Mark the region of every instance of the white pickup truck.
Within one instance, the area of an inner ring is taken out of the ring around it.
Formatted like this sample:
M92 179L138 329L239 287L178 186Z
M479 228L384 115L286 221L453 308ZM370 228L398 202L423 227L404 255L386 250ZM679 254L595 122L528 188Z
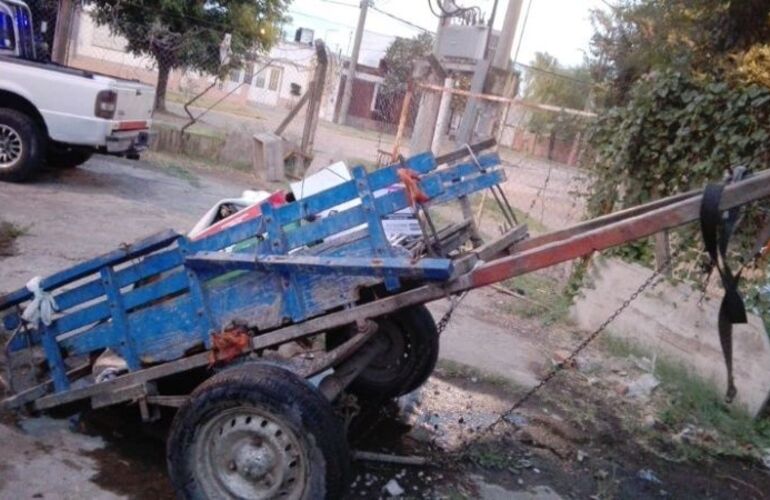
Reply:
M38 52L32 16L27 5L18 0L0 0L0 181L23 181L28 179L44 164L67 168L83 164L94 152L137 158L140 151L147 147L155 94L154 88L139 82L124 80L41 61Z

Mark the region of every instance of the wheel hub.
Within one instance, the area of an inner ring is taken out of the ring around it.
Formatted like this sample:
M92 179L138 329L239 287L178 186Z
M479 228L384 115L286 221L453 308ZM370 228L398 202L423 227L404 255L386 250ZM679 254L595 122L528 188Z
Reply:
M262 446L261 441L255 441L254 444L242 446L236 453L233 462L238 472L245 478L251 481L263 480L266 476L276 465L276 457L269 447Z
M290 427L277 417L253 407L243 407L229 410L213 418L203 426L196 436L195 447L195 459L196 478L209 498L233 498L266 499L278 497L285 498L302 498L308 465L303 453L299 438Z
M6 125L0 124L0 168L5 168L9 167L21 157L22 153L22 141L20 135L13 129Z
M373 361L365 370L366 376L371 379L375 379L383 382L398 376L404 364L410 361L411 346L397 323L390 320L384 320L379 323L379 334L382 335L388 344L387 348L384 353Z

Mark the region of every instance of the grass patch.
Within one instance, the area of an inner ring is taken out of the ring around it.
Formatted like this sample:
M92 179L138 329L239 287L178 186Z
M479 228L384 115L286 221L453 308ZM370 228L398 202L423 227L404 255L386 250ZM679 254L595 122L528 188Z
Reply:
M236 96L234 93L233 96L218 103L219 98L209 97L204 96L195 102L191 107L195 116L214 105L210 112L222 112L258 120L263 119L255 107L249 105L245 105L235 101ZM168 101L184 105L192 98L175 92L170 92L166 95Z
M755 420L738 406L728 406L723 401L723 396L709 383L694 375L683 366L661 359L656 365L655 374L672 395L670 402L659 414L661 421L672 428L680 428L687 424L716 430L719 437L713 450L719 454L731 454L741 456L746 455L746 444L761 450L770 447L770 420L764 419Z
M149 151L144 154L143 159L152 164L163 169L167 169L170 175L187 180L195 187L200 187L200 179L190 170L194 168L203 170L212 171L234 170L240 172L248 174L252 172L252 167L251 163L245 162L223 162L210 160L203 158L194 158L181 154L175 155L167 153L155 151Z
M156 112L153 118L155 127L179 130L190 121L187 116L181 116L167 112ZM224 139L227 132L198 122L186 129L185 133L189 134L218 139Z
M529 299L515 302L513 312L526 317L537 317L541 319L544 325L550 325L566 320L572 301L571 297L565 294L560 284L554 279L535 273L530 273L504 281L502 285L512 291Z
M201 188L201 183L199 177L192 172L184 165L186 158L184 155L171 155L163 153L153 152L147 152L144 159L155 166L165 173L174 177L187 181L192 187Z
M27 234L28 234L28 227L22 227L6 221L0 221L0 256L10 256L14 254L14 244L16 239Z
M484 198L483 193L479 193L478 195L474 196L471 204L472 206L474 215L477 215L483 199L484 201L484 211L482 217L482 225L485 219L491 218L495 223L501 223L506 220L502 209L494 197L490 193ZM518 224L526 224L532 233L541 234L548 232L550 229L539 221L528 215L522 210L512 207Z
M449 378L474 379L495 386L517 392L521 390L520 386L511 380L496 374L489 373L469 365L451 360L442 359L437 362L436 373L439 377Z
M624 358L634 356L639 358L648 356L648 353L638 346L625 340L608 335L600 338L600 343L603 349L611 355L615 357Z
M724 403L723 396L713 385L694 374L681 364L660 357L656 360L654 374L661 382L667 396L665 403L658 411L658 417L662 423L674 430L680 430L689 425L712 432L713 439L694 437L691 443L682 442L676 444L677 451L684 457L690 459L700 459L706 454L718 455L753 456L752 452L770 447L770 420L765 418L756 420L738 406L730 406ZM618 338L606 337L602 340L602 345L609 354L616 357L649 357L649 353L633 343ZM670 443L668 437L665 442Z

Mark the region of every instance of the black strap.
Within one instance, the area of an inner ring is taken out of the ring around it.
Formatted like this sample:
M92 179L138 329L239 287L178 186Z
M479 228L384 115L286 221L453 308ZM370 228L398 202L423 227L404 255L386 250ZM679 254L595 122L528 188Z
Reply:
M726 212L720 211L719 206L725 184L713 184L706 187L701 204L700 218L702 235L706 249L710 257L712 266L718 270L725 290L725 294L719 310L718 327L721 345L727 370L728 386L726 397L727 402L732 402L737 392L734 382L732 352L732 341L733 325L747 323L747 317L744 303L739 291L738 287L741 276L733 273L727 261L727 248L740 214L738 208Z

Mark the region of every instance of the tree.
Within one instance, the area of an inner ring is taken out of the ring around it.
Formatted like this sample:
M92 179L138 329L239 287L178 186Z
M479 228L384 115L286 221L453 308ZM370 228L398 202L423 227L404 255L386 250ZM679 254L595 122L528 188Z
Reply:
M433 36L429 33L422 33L414 38L409 39L401 38L396 38L387 49L383 62L385 74L382 90L384 95L396 95L404 93L411 78L415 61L426 57L432 52Z
M770 76L767 66L770 55L770 3L765 0L622 0L607 12L594 12L596 33L592 41L591 70L602 91L601 100L607 109L593 127L587 164L594 174L588 206L590 215L601 215L613 210L696 188L722 178L725 171L737 166L762 169L770 160ZM763 219L764 203L746 208L731 250L736 256L750 255ZM700 268L696 265L703 246L697 228L689 227L672 233L671 238L687 257L675 272L684 278ZM651 243L647 241L627 246L622 252L637 259L651 255ZM765 313L766 324L770 325L770 312L766 305L767 295L756 287L749 303ZM767 283L760 273L746 273L744 283Z
M770 42L770 3L765 0L666 0L619 0L608 10L593 11L592 18L595 30L591 46L591 67L594 78L603 86L601 101L610 107L626 101L635 82L651 71L660 70L693 71L714 74L734 75L742 61L741 55L760 44Z
M150 56L155 60L158 70L157 91L155 105L156 110L165 111L166 93L170 71L177 68L185 68L221 76L232 68L237 68L257 54L268 50L277 39L280 32L278 25L285 20L285 12L290 0L93 0L94 10L93 15L97 23L109 26L112 32L127 39L127 50L136 55ZM226 34L232 35L230 44L232 55L227 64L221 64L220 49Z
M587 66L567 67L561 66L556 58L548 53L537 52L534 59L525 72L522 79L523 96L526 101L574 109L584 109L591 92L592 84ZM568 141L574 139L585 126L584 120L566 114L543 111L531 111L527 125L529 131L536 134L549 134L549 159L553 152L557 137Z

